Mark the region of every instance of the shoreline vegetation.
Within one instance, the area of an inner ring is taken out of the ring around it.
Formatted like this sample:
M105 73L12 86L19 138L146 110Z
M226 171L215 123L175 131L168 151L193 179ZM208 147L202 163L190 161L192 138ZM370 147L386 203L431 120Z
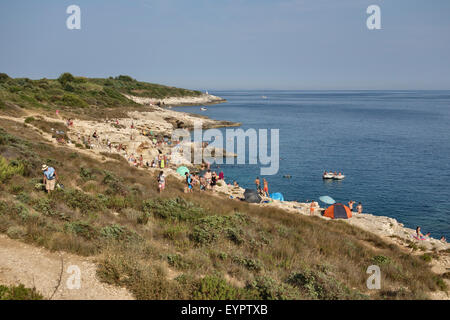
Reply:
M422 241L413 238L414 230L406 228L395 219L363 213L344 221L334 221L321 216L322 209L317 204L314 216L309 217L309 204L291 201L250 204L237 200L243 196L244 189L219 181L215 191L184 193L184 178L176 173L176 168L183 164L197 171L185 158L169 155L170 148L180 141L170 141L171 133L178 128L191 128L194 120L201 119L206 128L241 125L176 111L166 107L179 105L221 103L223 99L195 91L139 82L127 76L104 79L77 78L67 73L54 80L11 79L7 74L0 74L0 232L8 236L8 241L20 241L38 247L33 255L51 255L61 251L76 255L80 261L97 265L96 277L105 285L126 290L116 298L132 297L140 299L448 299L450 245L432 238ZM44 163L55 168L64 187L48 195L42 191L40 166ZM379 265L382 273L382 290L367 290L367 267L374 264ZM156 178L161 169L150 165L159 156L168 162L164 169L167 185L165 192L158 194ZM95 298L95 287L100 285L93 280L85 296L72 297L59 288L55 296L61 299ZM36 289L48 299L55 284L47 279L36 284ZM0 285L12 286L13 277L0 276ZM18 277L27 288L35 286L29 280ZM0 261L7 261L8 255L0 249ZM28 258L25 252L22 257L24 269ZM53 274L58 274L60 266L55 263ZM14 274L12 266L4 266L10 273Z

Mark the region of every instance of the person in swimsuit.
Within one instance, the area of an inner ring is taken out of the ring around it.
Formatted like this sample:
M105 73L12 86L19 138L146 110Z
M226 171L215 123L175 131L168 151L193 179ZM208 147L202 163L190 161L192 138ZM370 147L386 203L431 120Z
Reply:
M260 181L259 177L257 177L254 182L256 187L256 190L259 192L257 193L261 193L261 190Z
M428 233L425 235L424 236L421 232L421 227L419 226L417 226L416 231L416 238L420 240L425 240L428 236L429 238L430 233Z
M310 214L311 216L314 215L315 209L315 205L316 207L314 200L312 200L310 204Z
M161 193L165 188L165 176L163 171L160 171L158 178L158 184L159 192Z
M358 213L361 214L362 214L363 208L361 203L360 201L356 208Z
M192 180L191 175L187 172L185 173L187 186L185 190L186 193L189 193L193 191Z
M210 169L208 169L204 176L206 180L207 184L207 185L208 190L211 186L211 184L212 174Z
M349 206L350 211L353 211L353 206L355 202L352 200L351 199L348 203L348 208Z
M266 179L264 177L263 179L264 195L267 197L269 197L268 188L268 183Z

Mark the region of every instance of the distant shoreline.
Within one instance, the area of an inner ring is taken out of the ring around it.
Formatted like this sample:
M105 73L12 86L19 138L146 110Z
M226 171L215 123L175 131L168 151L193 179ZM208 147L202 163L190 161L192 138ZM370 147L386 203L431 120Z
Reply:
M209 105L221 103L226 102L226 99L216 96L208 94L203 94L199 96L170 97L161 99L134 96L130 95L123 95L133 101L139 104L148 105L166 106L175 107L187 106L204 105Z

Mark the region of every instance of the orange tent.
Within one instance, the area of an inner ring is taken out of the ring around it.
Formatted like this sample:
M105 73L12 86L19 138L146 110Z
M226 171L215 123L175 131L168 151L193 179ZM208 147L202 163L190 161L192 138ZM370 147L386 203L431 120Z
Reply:
M352 217L352 213L350 209L346 206L340 203L337 203L332 205L326 209L323 216L328 217L334 219L347 219Z

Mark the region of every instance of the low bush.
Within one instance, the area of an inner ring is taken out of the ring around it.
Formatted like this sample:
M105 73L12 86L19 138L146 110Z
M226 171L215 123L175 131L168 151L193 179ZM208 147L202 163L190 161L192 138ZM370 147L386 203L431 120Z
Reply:
M207 276L200 280L198 285L196 289L193 294L193 298L197 300L233 300L240 299L242 295L239 289L235 288L226 282L222 277L216 276Z
M142 208L143 212L156 217L166 219L178 221L191 221L197 219L205 214L204 210L200 207L192 203L181 198L176 198L167 200L165 199L151 199L147 200L142 203Z
M64 225L64 229L66 232L73 233L82 237L88 240L95 239L98 235L98 231L87 222L85 221L72 221L74 222L69 222Z
M15 175L23 175L24 173L24 165L20 162L22 161L15 160L8 162L4 157L0 156L0 182L4 183L6 181Z
M9 287L2 285L0 285L0 300L41 300L45 298L34 288L33 289L27 288L23 285L21 284L17 286L9 286Z
M254 296L258 299L267 300L290 300L301 299L302 297L299 292L299 291L289 284L279 283L271 277L265 276L259 276L252 281L248 283L246 287L250 294Z

